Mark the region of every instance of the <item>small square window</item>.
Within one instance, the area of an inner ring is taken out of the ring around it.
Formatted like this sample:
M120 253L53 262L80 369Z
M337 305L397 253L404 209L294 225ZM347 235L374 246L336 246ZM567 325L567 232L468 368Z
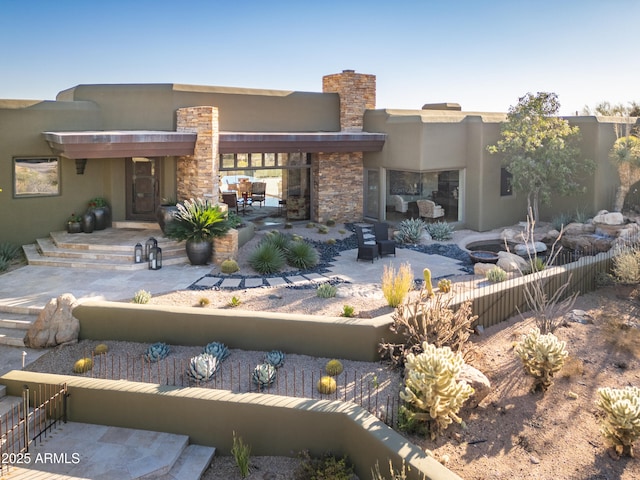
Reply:
M14 197L53 196L60 195L60 163L58 158L54 157L47 157L43 158L14 158Z

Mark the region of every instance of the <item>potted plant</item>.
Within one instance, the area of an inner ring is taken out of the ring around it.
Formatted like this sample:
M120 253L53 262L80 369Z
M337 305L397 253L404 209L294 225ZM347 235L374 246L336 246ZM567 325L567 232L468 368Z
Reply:
M178 241L186 241L186 253L192 265L203 265L208 263L212 256L212 239L225 235L230 228L226 213L217 206L213 206L208 200L189 200L176 204L177 211L173 220L165 226L165 236Z
M74 213L67 219L67 233L78 233L82 232L82 217Z
M174 220L175 216L177 212L177 201L173 198L163 198L161 204L156 211L156 216L159 225L163 233L165 233L166 224Z
M102 230L110 226L111 222L111 211L109 206L106 200L102 197L95 197L89 201L88 206L88 212L94 213L95 221L95 230Z

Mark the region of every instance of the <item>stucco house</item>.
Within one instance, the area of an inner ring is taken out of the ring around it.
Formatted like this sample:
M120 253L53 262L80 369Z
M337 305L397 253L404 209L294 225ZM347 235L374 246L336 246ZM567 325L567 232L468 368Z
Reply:
M293 219L351 221L392 218L396 213L394 202L400 196L407 206L406 215L415 215L415 200L431 198L444 208L444 221L480 231L523 220L526 202L512 191L499 157L487 153L486 146L496 142L505 113L466 113L456 104L429 104L418 110L376 109L376 76L346 70L322 78L322 93L166 84L80 85L61 92L54 101L0 100L0 221L3 226L1 240L25 244L52 231L62 230L71 212L84 212L88 199L99 196L109 200L115 221L154 221L156 210L164 198L186 199L200 197L218 201L224 178L242 176L271 180L271 195L285 201ZM582 196L554 200L551 209L541 211L549 219L555 212L581 209L593 212L610 207L619 178L606 156L615 138L612 118L569 117L570 122L581 127L583 155L598 162L596 174L584 180L588 191Z

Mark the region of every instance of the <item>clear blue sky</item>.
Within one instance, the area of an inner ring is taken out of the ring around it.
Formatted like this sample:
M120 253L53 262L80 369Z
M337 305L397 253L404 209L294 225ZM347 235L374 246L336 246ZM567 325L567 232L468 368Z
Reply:
M107 0L0 0L0 99L53 99L59 91L83 83L180 83L321 92L321 76L349 69L377 75L377 107L419 109L424 103L457 102L467 111L505 111L527 92L550 91L558 94L564 115L605 100L615 103L640 102L640 67L637 34L640 17L640 0L413 0L363 1L195 0Z

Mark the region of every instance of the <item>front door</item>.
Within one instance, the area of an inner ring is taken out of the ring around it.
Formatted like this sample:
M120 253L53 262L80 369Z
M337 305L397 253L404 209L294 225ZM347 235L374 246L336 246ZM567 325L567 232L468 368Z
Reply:
M126 182L127 186L126 203L126 219L140 221L156 221L156 210L160 204L159 191L161 169L160 164L161 159L157 158L133 157L126 160Z

